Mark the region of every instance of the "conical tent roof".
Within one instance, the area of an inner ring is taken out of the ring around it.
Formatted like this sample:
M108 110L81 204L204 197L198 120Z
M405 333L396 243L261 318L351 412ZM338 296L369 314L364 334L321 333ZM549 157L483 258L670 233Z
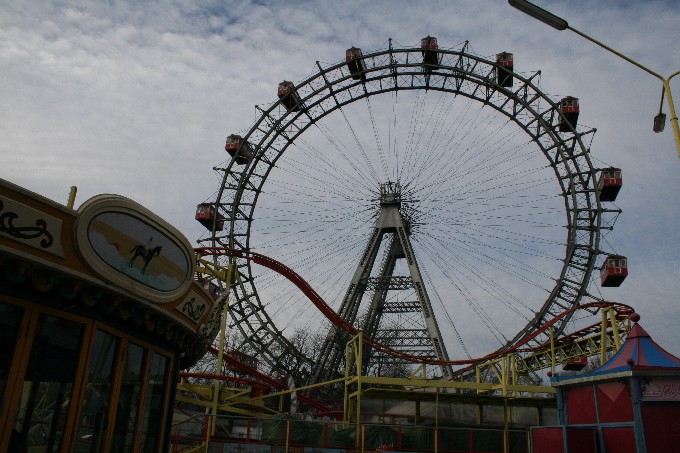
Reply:
M601 367L594 371L594 373L602 374L627 370L657 370L668 369L680 371L680 359L670 354L655 342L645 330L640 325L636 323L629 333L621 349Z
M658 345L642 327L636 323L628 334L624 343L618 352L599 368L589 373L571 376L553 376L551 381L556 384L576 380L594 380L605 379L614 375L626 374L631 375L638 372L643 373L648 371L661 372L667 372L671 375L680 374L680 359L674 356Z

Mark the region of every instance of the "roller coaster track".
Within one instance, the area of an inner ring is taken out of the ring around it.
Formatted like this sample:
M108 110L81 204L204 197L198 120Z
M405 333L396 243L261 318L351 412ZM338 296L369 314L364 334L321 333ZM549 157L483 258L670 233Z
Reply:
M509 355L513 356L517 370L524 373L567 362L575 358L595 355L613 347L617 349L629 329L626 325L629 317L634 311L631 307L621 303L600 301L582 304L565 311L511 345L479 358L460 360L449 360L427 359L410 355L390 348L374 339L363 335L362 340L365 345L399 359L419 364L435 365L464 366L455 373L454 379L460 379L464 376L469 376L472 370L488 364L493 364L501 358ZM345 320L329 306L317 292L297 273L282 263L264 255L250 251L216 247L203 247L194 249L198 261L204 265L208 262L202 257L213 256L226 256L249 260L274 271L285 277L299 289L331 323L353 336L359 333L358 329ZM592 324L573 333L561 336L553 341L534 347L526 347L529 342L540 334L553 328L560 320L582 309L592 314L598 310L602 312L602 321ZM284 388L282 384L225 354L225 360L264 380L277 388ZM223 270L217 269L209 272L213 275L225 274Z

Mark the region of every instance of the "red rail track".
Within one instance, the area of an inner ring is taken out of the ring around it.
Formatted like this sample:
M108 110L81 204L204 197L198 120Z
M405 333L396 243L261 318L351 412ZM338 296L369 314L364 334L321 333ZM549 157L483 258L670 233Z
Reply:
M574 307L564 312L545 323L531 334L514 344L479 358L460 360L449 360L429 359L408 354L392 349L372 338L363 335L363 343L375 349L403 360L434 365L472 365L499 357L506 354L519 351L523 352L538 351L544 349L545 345L533 348L521 349L525 344L541 333L553 326L556 322L578 310L586 310L596 308L613 308L620 320L635 312L629 305L613 302L591 302ZM248 260L272 270L282 275L299 288L303 293L332 324L352 335L356 335L360 331L336 313L310 285L297 273L279 261L256 252L218 247L204 247L194 249L197 257L210 256L229 256ZM572 334L559 338L561 342L586 332L594 332L600 324L596 323ZM231 358L233 366L238 366L248 372L257 370ZM265 378L277 383L277 387L283 385L265 375Z

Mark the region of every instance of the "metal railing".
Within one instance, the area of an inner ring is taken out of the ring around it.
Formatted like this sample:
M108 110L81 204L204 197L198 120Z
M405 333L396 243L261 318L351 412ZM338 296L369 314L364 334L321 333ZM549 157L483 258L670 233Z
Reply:
M216 444L223 444L219 451L250 452L267 453L276 451L282 453L326 450L330 453L355 453L392 451L396 452L445 453L520 453L529 452L529 431L524 429L509 429L475 426L443 426L387 424L347 424L336 421L311 421L282 416L265 419L231 416L219 416L212 420L213 416L207 414L192 417L172 426L170 452L175 453L186 453L204 451L213 451ZM215 434L210 437L209 433L213 420L215 424Z

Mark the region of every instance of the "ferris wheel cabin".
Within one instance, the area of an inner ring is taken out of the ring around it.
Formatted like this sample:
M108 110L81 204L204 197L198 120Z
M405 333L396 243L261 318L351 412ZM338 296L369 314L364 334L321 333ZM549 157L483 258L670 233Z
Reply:
M227 357L235 360L241 364L256 370L260 367L259 361L256 356L245 353L236 349L231 349L226 352ZM243 371L229 362L225 365L227 369L233 371Z
M615 200L622 185L622 174L621 169L612 167L602 170L598 184L598 188L600 199L600 201L604 201L611 202Z
M205 227L211 231L214 223L216 231L222 231L224 226L224 219L221 215L217 215L217 220L215 223L216 212L214 204L210 203L202 203L197 205L195 219Z
M439 57L438 46L436 37L427 36L427 37L421 39L421 50L423 57L423 64L426 70L431 70L439 64Z
M600 269L601 286L606 287L619 287L628 274L627 259L625 256L611 255L605 261Z
M351 75L353 80L360 80L364 81L366 77L365 70L366 72L366 67L363 58L362 50L360 48L352 47L346 50L346 63Z
M277 93L278 97L282 102L288 111L298 111L302 110L302 104L301 99L295 88L294 84L289 81L283 81L278 85L278 89Z
M513 53L503 52L496 55L497 70L496 75L497 79L496 81L500 86L505 87L512 87L513 83Z
M578 357L574 359L567 361L563 366L563 370L568 371L580 371L587 366L588 362L588 358L585 356L581 357Z
M569 96L560 100L559 109L562 113L559 120L559 132L566 132L571 131L570 124L575 130L580 110L578 98Z
M240 136L235 134L230 134L226 140L225 149L231 157L235 160L237 164L243 165L249 163L254 154L249 143Z

